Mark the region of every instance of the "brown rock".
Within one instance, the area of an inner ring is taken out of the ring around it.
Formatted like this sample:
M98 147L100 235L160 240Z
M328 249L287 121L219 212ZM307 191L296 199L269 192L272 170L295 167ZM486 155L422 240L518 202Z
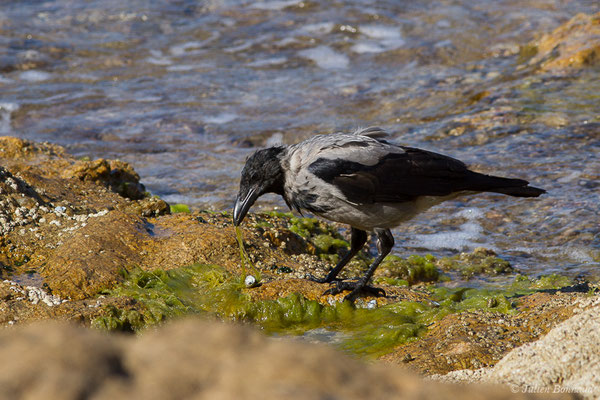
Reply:
M103 288L110 287L119 281L119 272L123 269L141 264L141 258L140 249L145 241L149 241L150 237L146 232L145 221L140 217L118 211L113 211L102 217L89 219L87 225L79 229L65 242L57 247L45 261L39 271L53 292L64 298L77 299L89 298L95 295Z
M454 370L473 369L494 365L506 354L515 347L537 340L555 326L573 316L577 298L585 297L581 294L569 293L557 293L553 294L539 292L518 299L517 314L505 314L486 312L466 312L449 315L434 323L420 340L399 346L395 351L380 358L391 363L401 363L405 354L410 353L415 359L409 363L410 368L426 375L447 373Z
M600 13L589 15L580 13L575 16L567 22L556 29L551 33L545 35L533 44L537 49L537 54L530 60L529 64L539 64L541 72L550 71L556 72L571 69L578 69L600 64Z
M111 160L99 159L92 161L79 161L73 164L62 171L61 177L66 178L75 178L83 181L87 181L106 186L115 192L127 198L134 200L138 200L145 197L145 188L139 181L139 176L128 163L117 160Z
M323 346L297 342L288 339L272 340L249 328L188 319L138 337L110 336L82 328L54 323L39 324L0 332L0 358L11 361L0 364L0 398L118 399L170 399L193 398L220 399L308 399L336 398L353 399L415 399L508 399L541 398L531 394L512 394L504 387L462 386L423 381L398 368L368 365ZM567 394L561 398L573 398Z

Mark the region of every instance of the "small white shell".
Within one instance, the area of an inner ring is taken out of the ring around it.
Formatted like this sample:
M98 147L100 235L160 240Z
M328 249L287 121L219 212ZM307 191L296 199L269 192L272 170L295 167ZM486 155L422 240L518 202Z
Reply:
M247 275L244 282L245 286L249 288L255 286L257 282L255 277L251 275Z

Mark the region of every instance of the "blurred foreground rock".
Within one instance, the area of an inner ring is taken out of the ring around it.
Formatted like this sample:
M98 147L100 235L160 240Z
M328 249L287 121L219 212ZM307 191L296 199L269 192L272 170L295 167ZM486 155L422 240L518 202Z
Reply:
M102 334L88 329L65 324L47 323L0 331L0 359L11 361L0 364L0 398L116 399L178 399L187 398L210 399L427 399L528 399L549 397L530 394L514 394L504 387L465 386L425 382L398 368L364 364L325 346L302 343L288 339L270 339L250 328L196 320L189 320L173 323L137 337ZM573 398L569 394L555 398Z

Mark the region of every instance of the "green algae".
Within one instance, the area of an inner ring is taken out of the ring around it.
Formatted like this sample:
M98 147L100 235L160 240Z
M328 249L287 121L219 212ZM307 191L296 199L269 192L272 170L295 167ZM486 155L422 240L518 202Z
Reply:
M515 272L513 268L509 262L500 258L491 250L481 248L469 253L462 253L456 256L440 258L439 260L433 260L437 266L444 271L456 271L465 279L469 279L481 275L488 275L493 276Z
M338 250L348 248L349 244L348 242L344 240L327 233L328 234L319 234L312 237L311 240L312 244L323 253L337 253Z
M497 256L493 251L483 248L477 248L471 253L464 253L454 256L437 258L429 254L424 256L416 255L409 256L406 260L394 255L387 256L378 269L375 281L402 286L407 282L411 285L423 282L435 282L449 278L442 272L456 272L464 279L470 279L476 276L486 275L495 276L514 272L513 268L509 262ZM336 264L345 250L349 248L349 244L334 226L315 218L297 217L290 213L270 212L265 214L270 217L283 219L287 224L289 230L300 236L315 247L317 256L322 260ZM349 266L354 270L361 270L367 267L371 261L366 251L356 254ZM268 222L259 220L258 224Z
M236 237L238 244L240 253L241 267L242 271L241 282L244 283L246 278L246 265L249 265L255 278L257 283L261 281L261 275L260 271L256 268L250 259L245 250L243 237L241 228L239 226L235 226Z
M522 64L528 61L538 54L539 51L537 45L533 44L527 44L522 46L521 46L519 50L517 62L518 64Z
M166 271L162 270L124 272L124 282L102 294L133 299L136 308L120 309L113 306L105 308L103 316L95 319L91 325L104 330L138 331L172 318L193 314L217 317L223 320L238 321L256 324L269 334L288 335L300 335L317 328L340 333L343 338L339 346L352 353L370 356L378 356L386 353L394 347L419 338L431 324L449 314L475 310L505 313L516 313L515 306L518 296L536 291L562 287L572 283L566 278L554 275L535 279L519 276L507 287L478 289L474 288L452 288L433 286L424 289L429 298L423 301L402 301L372 309L357 307L349 302L337 302L327 306L308 299L299 294L292 294L278 299L254 301L238 276L232 275L220 266L198 264Z
M424 282L436 282L450 279L442 272L458 272L461 278L468 279L482 275L495 276L515 272L509 262L498 257L493 252L483 249L477 249L472 253L462 253L457 256L437 258L429 254L424 256L412 255L405 259L392 255L385 258L376 273L375 283L385 283L402 286L406 284L411 285Z
M542 276L536 279L523 275L517 275L508 290L512 293L517 294L527 294L534 290L554 290L573 285L574 283L572 278L555 274Z
M290 213L286 213L273 211L263 214L269 217L276 218L283 220L289 230L304 239L314 247L316 255L322 260L336 265L343 253L348 250L350 245L342 236L336 227L316 218L302 217L297 217ZM366 268L369 264L369 260L366 252L359 252L353 259L349 265L350 268L358 270ZM266 221L259 221L255 223L255 227L264 227L265 224L271 224Z
M167 271L132 271L121 285L103 293L112 296L124 296L134 299L136 303L143 305L140 310L122 310L112 306L106 308L103 316L95 319L92 323L94 327L106 330L119 330L138 331L147 326L156 324L175 317L192 314L213 315L225 320L252 322L263 328L267 333L288 334L302 334L312 329L321 328L344 332L348 337L341 346L356 353L377 355L393 346L415 338L426 328L419 320L417 310L424 307L415 302L413 306L406 304L402 308L387 306L372 310L354 307L350 302L339 302L332 305L324 305L295 293L275 300L252 301L237 277L233 276L220 267L205 265L195 265Z
M440 274L435 264L436 258L431 255L422 256L412 255L406 259L393 255L386 257L379 267L379 273L383 275L380 279L388 279L385 282L392 284L395 280L402 285L405 282L410 285L421 282L434 282L439 280Z
M275 227L270 222L266 221L259 221L253 224L254 229L255 228L269 229Z
M170 205L170 211L172 214L179 213L189 213L191 212L188 205L184 204L173 204L175 205Z
M192 314L211 316L226 320L256 324L269 334L286 335L301 335L315 329L323 329L341 334L340 347L352 353L369 356L379 356L404 343L418 339L431 324L450 314L471 311L515 314L519 296L537 291L567 286L572 283L564 277L551 276L534 279L518 275L510 285L482 288L451 288L442 286L439 282L448 279L441 271L457 271L463 277L468 278L481 274L495 275L513 271L509 264L484 248L452 257L437 258L431 255L421 256L414 255L405 259L395 256L388 256L379 268L375 282L399 286L408 286L423 282L430 283L419 290L427 295L424 301L401 301L372 309L355 306L349 302L339 302L328 305L294 294L276 299L254 301L244 283L247 262L255 275L260 276L246 254L241 230L236 226L242 269L242 277L232 275L219 266L196 265L165 271L146 271L136 270L124 274L124 283L105 293L117 297L123 296L133 299L138 306L134 309L106 308L103 316L93 321L94 326L107 330L137 331L172 318ZM334 263L349 245L333 226L314 218L295 217L290 213L271 212L267 216L281 219L291 231L313 244L319 257ZM255 227L271 228L281 222L268 218L256 219ZM369 263L367 252L361 252L352 262L357 269ZM271 269L278 274L291 273L290 269Z
M303 238L313 245L316 251L316 255L322 260L335 264L340 260L340 256L349 248L350 244L346 241L335 227L323 221L314 218L296 217L291 214L282 214L277 216L279 216L287 219L289 229ZM370 261L366 252L359 252L351 261L347 269L360 270L368 267Z
M272 212L267 215L284 219L287 223L289 230L295 233L313 244L319 253L336 253L339 249L348 247L349 243L343 239L337 229L329 224L316 218L297 217L290 213L282 213Z

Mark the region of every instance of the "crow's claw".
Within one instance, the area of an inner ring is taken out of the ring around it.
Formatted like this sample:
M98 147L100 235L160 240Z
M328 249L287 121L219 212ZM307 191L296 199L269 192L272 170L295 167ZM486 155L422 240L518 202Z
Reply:
M322 295L335 295L347 290L351 290L351 293L345 296L344 300L353 301L357 297L359 293L364 293L372 295L378 297L385 297L386 293L383 289L376 287L365 285L361 285L360 281L356 282L348 281L336 281L335 286L325 291Z

